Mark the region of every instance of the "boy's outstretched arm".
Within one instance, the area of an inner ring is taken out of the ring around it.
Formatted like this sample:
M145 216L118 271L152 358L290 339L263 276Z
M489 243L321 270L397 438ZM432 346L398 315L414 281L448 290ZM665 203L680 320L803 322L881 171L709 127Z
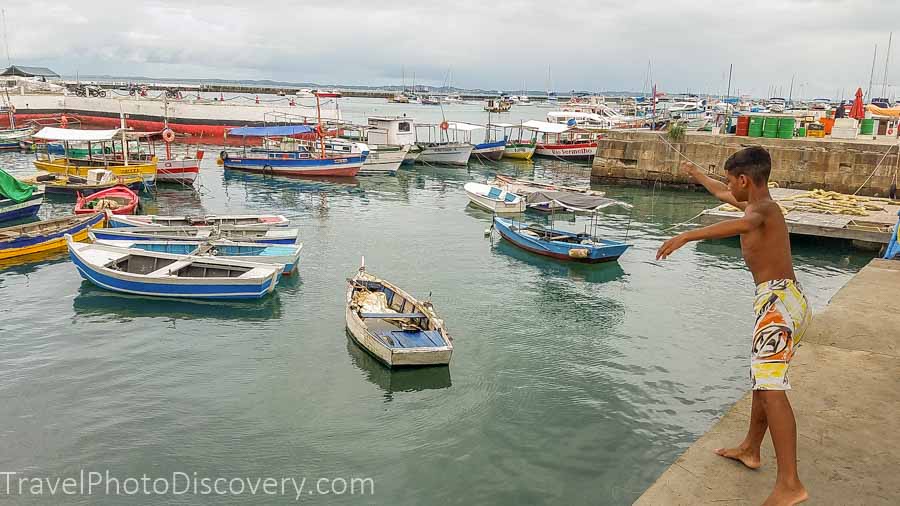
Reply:
M763 224L765 218L761 213L754 211L747 211L744 217L737 219L725 221L702 228L685 232L666 241L657 251L656 260L665 259L672 253L689 242L710 239L719 239L731 237L749 232Z
M701 184L712 194L721 201L730 204L743 210L747 207L748 202L744 201L738 201L728 189L726 185L719 181L715 180L704 174L695 166L685 161L682 165L682 170L686 171L693 179Z

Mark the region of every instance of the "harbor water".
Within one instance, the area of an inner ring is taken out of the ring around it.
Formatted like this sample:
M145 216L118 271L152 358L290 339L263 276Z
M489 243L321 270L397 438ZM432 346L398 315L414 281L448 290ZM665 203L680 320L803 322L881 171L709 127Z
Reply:
M467 206L463 185L501 173L567 184L587 184L590 166L556 161L472 163L468 169L419 166L391 175L338 180L304 180L224 172L209 155L203 161L198 191L167 185L143 201L144 214L270 213L287 215L300 230L304 246L298 275L285 279L272 297L253 303L166 301L113 294L83 282L65 253L0 266L0 469L30 476L77 476L81 469L130 476L171 477L174 472L207 477L305 477L310 484L319 478L373 478L374 495L310 495L305 502L399 504L629 504L749 388L748 371L753 288L736 240L690 244L663 263L653 259L670 226L688 220L713 202L706 194L646 188L598 188L635 206L603 212L599 234L635 245L616 264L574 265L531 255L485 233L492 215ZM352 343L344 329L344 288L364 254L368 269L420 297L430 296L455 341L451 367L389 371ZM872 256L837 242L798 240L794 244L797 272L815 308L820 308ZM406 113L424 123L441 121L441 109L353 99L341 103L346 118ZM487 122L480 104L444 107L448 121ZM0 166L16 175L32 174L31 154L0 153ZM186 504L200 500L192 495L159 497L129 496L128 502ZM70 213L73 203L53 198L40 211L43 218ZM122 504L122 496L66 497L73 504ZM272 503L272 497L215 496L221 504ZM528 107L498 119L505 122L542 118L541 109ZM557 226L582 231L587 218L559 215Z

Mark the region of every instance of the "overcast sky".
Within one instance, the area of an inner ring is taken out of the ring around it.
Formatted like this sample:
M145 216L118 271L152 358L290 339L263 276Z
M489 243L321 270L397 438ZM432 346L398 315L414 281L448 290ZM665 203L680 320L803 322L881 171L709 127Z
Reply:
M643 90L649 60L652 64L652 77L662 91L690 91L717 94L725 93L729 64L734 63L732 90L763 97L776 85L786 97L794 75L794 97L834 96L839 91L868 87L874 46L878 48L873 95L880 95L889 32L900 19L900 0L764 0L733 2L718 0L567 0L563 2L511 0L496 2L476 1L388 0L316 2L257 1L54 1L30 0L5 3L9 48L13 63L49 66L61 74L98 74L193 78L256 79L359 85L400 84L403 66L408 84L414 71L417 83L441 85L451 70L453 86L490 89L546 89L549 68L553 90ZM900 83L900 69L890 65L887 81Z

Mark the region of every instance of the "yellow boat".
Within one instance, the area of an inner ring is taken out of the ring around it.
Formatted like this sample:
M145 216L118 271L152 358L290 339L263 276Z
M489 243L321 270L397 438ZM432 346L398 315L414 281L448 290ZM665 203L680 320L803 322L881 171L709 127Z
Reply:
M72 153L69 143L87 144L87 156L74 157L67 155L56 157L47 152L38 154L38 158L33 163L38 170L52 173L87 178L91 169L108 169L115 177L141 177L145 183L151 184L155 181L157 170L157 158L152 154L129 153L128 133L125 129L105 130L86 130L46 127L34 134L33 139L55 142L62 142L64 146L64 153ZM92 146L100 145L101 153L95 154Z
M536 143L528 143L516 142L508 142L504 150L502 158L526 160L530 160L533 156L536 148Z
M102 227L105 223L106 215L101 212L96 214L72 216L44 221L39 221L0 229L0 260L56 250L67 248L65 235L71 235L77 242L87 239L89 229Z

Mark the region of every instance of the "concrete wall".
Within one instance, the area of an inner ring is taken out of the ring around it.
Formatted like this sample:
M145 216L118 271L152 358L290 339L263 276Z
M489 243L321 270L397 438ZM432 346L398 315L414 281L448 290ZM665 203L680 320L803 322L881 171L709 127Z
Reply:
M898 166L898 148L894 147L879 167L879 162L892 144L876 141L847 141L812 139L776 139L743 137L690 132L682 142L669 145L660 138L666 134L646 131L611 132L598 142L598 151L592 166L592 181L601 184L656 184L683 186L692 184L680 165L683 159L678 152L715 174L724 175L723 164L732 153L749 146L761 145L770 151L773 161L771 180L786 188L809 189L819 188L853 194L872 175L859 194L865 195L886 196Z

